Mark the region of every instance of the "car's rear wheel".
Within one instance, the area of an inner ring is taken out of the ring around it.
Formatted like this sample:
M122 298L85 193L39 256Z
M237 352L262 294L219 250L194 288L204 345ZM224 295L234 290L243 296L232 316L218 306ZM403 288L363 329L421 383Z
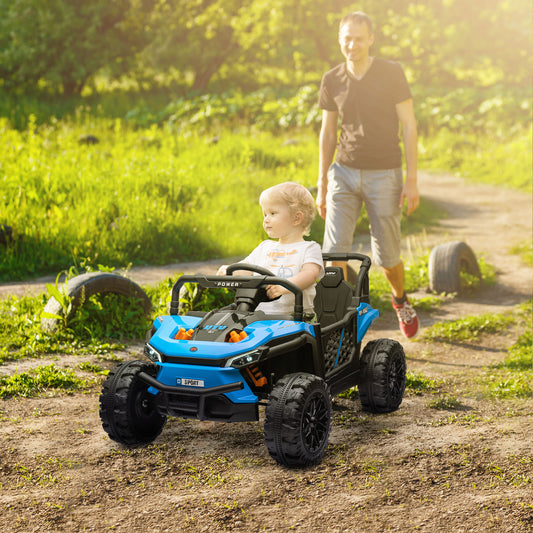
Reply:
M366 345L361 356L361 377L358 387L360 400L364 410L375 413L388 413L396 410L402 402L406 384L406 362L403 347L396 341L389 339L379 339L370 342Z
M265 414L265 422L264 429L266 445L271 456L279 463L288 467L301 467L308 466L318 463L322 458L328 443L332 413L331 398L328 387L324 380L316 375L304 373L296 373L287 375L280 379L271 392Z
M154 395L148 392L148 385L138 377L140 372L144 372L155 377L156 369L154 365L140 361L130 361L119 365L109 373L104 383L100 399L100 416L104 430L108 433L109 437L119 443L130 446L145 444L151 442L161 433L166 421L166 417L157 411Z

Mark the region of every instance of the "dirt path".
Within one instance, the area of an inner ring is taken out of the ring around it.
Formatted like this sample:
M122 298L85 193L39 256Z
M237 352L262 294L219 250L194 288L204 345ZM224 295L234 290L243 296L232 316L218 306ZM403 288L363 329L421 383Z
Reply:
M518 333L512 330L455 345L401 340L393 315L385 315L368 337L393 337L404 343L409 369L437 379L436 391L407 395L397 413L377 416L363 413L357 400L335 399L333 432L323 462L315 468L292 471L280 467L271 460L263 442L262 422L237 424L170 420L155 444L130 451L111 442L102 430L98 413L98 386L86 393L0 401L0 514L3 531L31 532L36 531L230 531L375 532L390 531L463 532L524 532L533 530L533 457L530 444L533 427L533 400L490 401L478 394L484 381L490 379L489 362L502 360ZM531 198L528 194L469 184L456 177L421 174L421 194L443 205L450 214L438 230L430 232L421 244L431 246L452 240L463 240L498 268L498 285L475 296L447 301L437 315L421 314L422 324L484 312L502 312L531 297L533 270L508 251L512 245L531 241ZM131 278L142 284L153 283L179 271L214 272L218 262L131 270ZM115 362L86 356L35 360L31 363L76 366L86 360L109 367ZM43 290L45 279L29 284L1 285L0 295ZM432 402L452 397L457 403L452 409L432 408ZM137 358L140 346L131 346L121 358Z

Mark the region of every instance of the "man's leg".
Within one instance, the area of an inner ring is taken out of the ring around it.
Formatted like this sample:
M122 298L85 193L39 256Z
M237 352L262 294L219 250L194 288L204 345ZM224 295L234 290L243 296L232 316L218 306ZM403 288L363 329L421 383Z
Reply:
M392 304L398 318L400 329L406 337L411 338L417 334L419 325L416 313L410 304L404 290L404 265L400 257L400 226L401 210L398 202L403 184L401 169L378 171L366 171L363 181L365 192L365 200L370 223L373 255L376 264L381 265L382 270L391 288L392 296Z
M399 300L404 296L404 265L401 260L397 265L391 268L382 267L382 270L386 279L391 287L392 293L395 298Z
M411 305L404 290L404 266L401 260L395 267L389 268L382 267L382 270L391 287L392 295L392 305L398 317L400 329L407 338L411 338L417 335L419 327L419 322L416 312Z
M334 163L330 168L328 175L329 179L327 197L327 204L324 239L322 248L324 253L333 252L350 252L352 248L353 235L362 205L362 201L360 197L360 171ZM347 262L331 261L326 265L342 267L344 274L344 279L347 280Z

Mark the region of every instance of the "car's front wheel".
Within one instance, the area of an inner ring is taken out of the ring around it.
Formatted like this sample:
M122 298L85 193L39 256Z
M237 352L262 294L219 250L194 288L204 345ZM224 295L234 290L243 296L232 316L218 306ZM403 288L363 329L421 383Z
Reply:
M154 395L148 392L148 385L138 377L140 371L155 376L156 366L140 361L130 361L121 364L109 372L108 376L104 383L100 399L100 416L104 430L108 433L111 439L128 446L135 446L152 442L161 432L166 422L166 417L157 411Z
M265 414L265 422L264 429L266 445L271 456L279 463L288 467L301 467L308 466L318 463L322 458L328 443L332 414L331 398L328 386L323 379L316 375L304 373L296 373L287 375L280 379L271 392Z

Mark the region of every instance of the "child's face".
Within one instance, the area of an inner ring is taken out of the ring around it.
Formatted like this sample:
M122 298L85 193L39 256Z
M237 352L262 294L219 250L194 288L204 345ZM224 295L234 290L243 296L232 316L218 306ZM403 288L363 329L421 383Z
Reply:
M270 238L281 239L294 232L297 224L295 216L291 212L288 206L282 202L276 201L266 200L261 205L263 212L263 226L265 231Z

